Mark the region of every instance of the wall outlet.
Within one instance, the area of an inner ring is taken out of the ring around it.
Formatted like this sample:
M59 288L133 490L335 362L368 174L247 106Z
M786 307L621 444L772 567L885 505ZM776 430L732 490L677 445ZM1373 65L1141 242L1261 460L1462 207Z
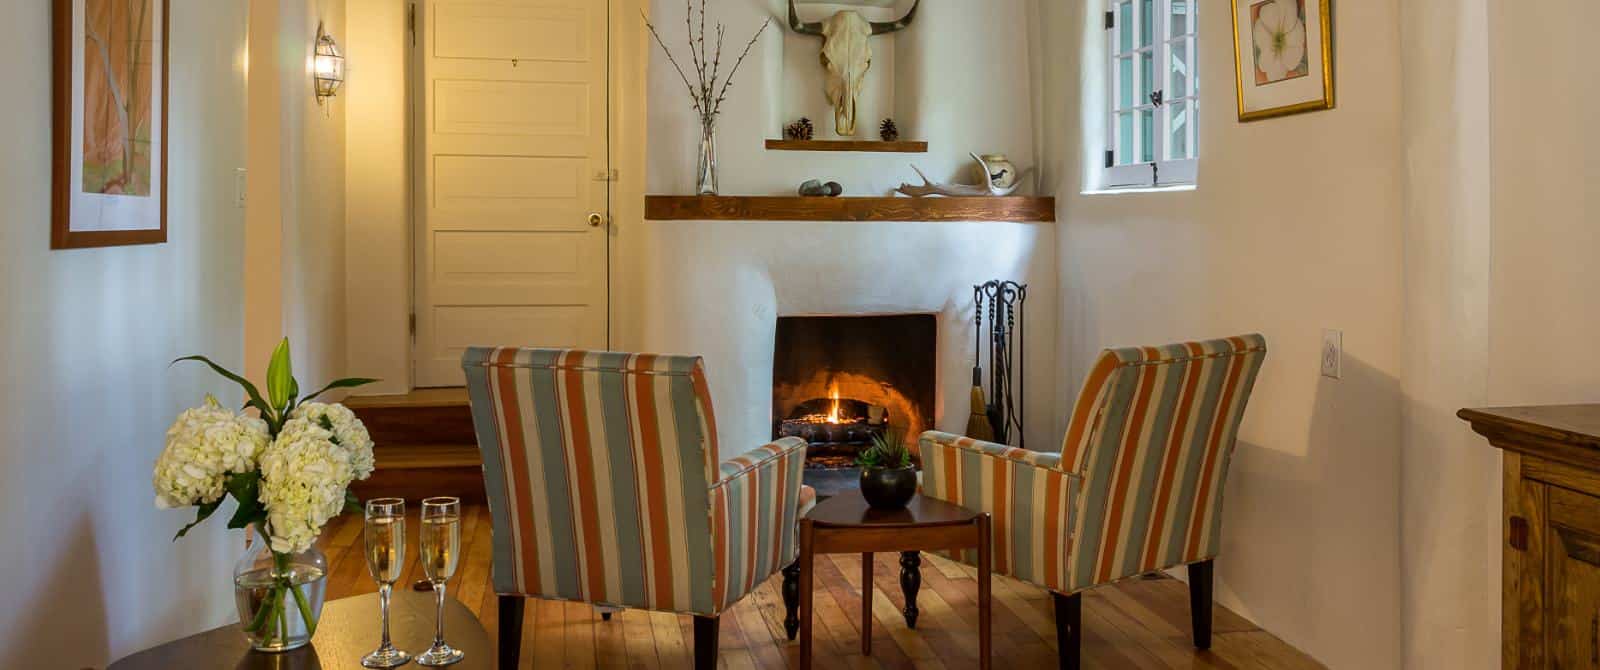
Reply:
M1342 331L1325 329L1322 336L1322 344L1320 350L1321 376L1339 380L1342 376Z

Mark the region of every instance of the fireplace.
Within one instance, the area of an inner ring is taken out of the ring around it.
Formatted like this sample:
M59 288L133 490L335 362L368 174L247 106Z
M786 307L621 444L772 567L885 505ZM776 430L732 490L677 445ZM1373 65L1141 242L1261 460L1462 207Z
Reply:
M937 316L931 313L858 316L796 316L777 319L773 382L773 438L797 436L808 441L805 481L825 497L856 486L858 474L853 460L878 437L893 435L910 444L923 432L934 427L937 371Z

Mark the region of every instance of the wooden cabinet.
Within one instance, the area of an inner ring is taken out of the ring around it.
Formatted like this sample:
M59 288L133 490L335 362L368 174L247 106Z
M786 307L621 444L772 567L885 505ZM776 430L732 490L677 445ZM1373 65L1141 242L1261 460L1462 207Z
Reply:
M1503 527L1502 668L1600 668L1600 404L1463 410L1457 415L1472 423L1473 429L1504 451Z

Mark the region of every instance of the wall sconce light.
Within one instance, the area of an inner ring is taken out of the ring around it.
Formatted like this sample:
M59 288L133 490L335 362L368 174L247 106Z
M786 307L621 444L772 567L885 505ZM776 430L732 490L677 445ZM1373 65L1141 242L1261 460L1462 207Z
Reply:
M313 74L316 99L320 105L324 99L336 96L344 80L344 58L336 42L324 31L323 26L319 24L313 60Z

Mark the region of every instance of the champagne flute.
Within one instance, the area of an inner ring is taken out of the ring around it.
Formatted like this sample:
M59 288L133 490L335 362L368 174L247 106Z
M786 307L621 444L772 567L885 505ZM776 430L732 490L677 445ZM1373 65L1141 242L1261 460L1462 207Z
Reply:
M380 647L362 658L361 663L366 668L391 668L405 664L411 659L408 653L394 647L391 641L389 627L390 600L393 584L399 579L405 564L405 501L399 498L380 498L367 501L365 507L365 524L364 528L365 556L370 574L378 583L382 618L382 639Z
M460 531L460 499L453 497L435 497L422 500L420 549L424 574L434 587L437 603L437 620L436 635L433 646L415 659L423 666L443 666L460 662L464 656L463 651L450 647L444 640L444 609L447 580L454 575L458 565L461 544Z

